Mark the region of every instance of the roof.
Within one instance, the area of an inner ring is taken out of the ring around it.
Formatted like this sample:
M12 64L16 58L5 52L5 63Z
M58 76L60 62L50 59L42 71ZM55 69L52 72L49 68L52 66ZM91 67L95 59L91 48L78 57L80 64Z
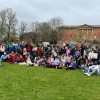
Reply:
M94 27L100 27L100 25L91 25Z
M72 25L62 26L58 28L72 28L85 27L89 27L96 28L100 28L100 25L90 25L85 24L81 25Z

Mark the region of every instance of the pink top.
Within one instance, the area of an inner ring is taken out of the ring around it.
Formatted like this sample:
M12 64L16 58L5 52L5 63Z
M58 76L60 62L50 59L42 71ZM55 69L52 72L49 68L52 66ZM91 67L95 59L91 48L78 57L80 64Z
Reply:
M71 62L71 57L69 56L67 56L67 62Z
M47 63L51 64L52 63L50 58L49 60L48 58Z
M32 51L37 51L37 47L36 47L32 49L34 50Z
M67 57L68 55L70 52L70 51L67 47L66 52Z

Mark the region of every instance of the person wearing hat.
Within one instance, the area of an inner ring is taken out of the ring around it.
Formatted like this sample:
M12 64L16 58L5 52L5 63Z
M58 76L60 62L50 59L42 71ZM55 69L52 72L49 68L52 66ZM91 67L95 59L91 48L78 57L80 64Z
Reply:
M6 62L8 59L8 55L5 51L4 53L1 57L0 60L4 62Z

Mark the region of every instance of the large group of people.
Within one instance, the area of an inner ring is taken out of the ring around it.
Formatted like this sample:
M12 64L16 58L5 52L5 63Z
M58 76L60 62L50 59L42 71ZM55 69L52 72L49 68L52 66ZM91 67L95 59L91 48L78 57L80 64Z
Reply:
M12 43L6 44L2 42L0 44L0 66L3 66L5 63L2 62L7 62L11 64L16 64L25 65L23 64L30 66L30 67L34 66L44 66L44 67L60 69L65 68L66 70L70 69L74 69L78 68L83 71L85 72L83 73L87 75L88 76L92 76L90 75L95 74L99 75L100 73L100 47L98 46L94 46L81 44L80 46L73 44L75 45L71 45L70 43L55 44L53 45L51 44L43 46L44 45L34 45L29 42L25 43L25 42L20 43L22 44Z

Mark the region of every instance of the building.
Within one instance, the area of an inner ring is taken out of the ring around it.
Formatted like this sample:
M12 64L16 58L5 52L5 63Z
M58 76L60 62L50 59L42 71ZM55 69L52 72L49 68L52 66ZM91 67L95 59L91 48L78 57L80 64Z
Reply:
M83 24L85 25L81 25L69 26L65 26L59 27L59 34L58 32L59 36L59 41L76 41L91 40L100 40L100 25L91 25Z

